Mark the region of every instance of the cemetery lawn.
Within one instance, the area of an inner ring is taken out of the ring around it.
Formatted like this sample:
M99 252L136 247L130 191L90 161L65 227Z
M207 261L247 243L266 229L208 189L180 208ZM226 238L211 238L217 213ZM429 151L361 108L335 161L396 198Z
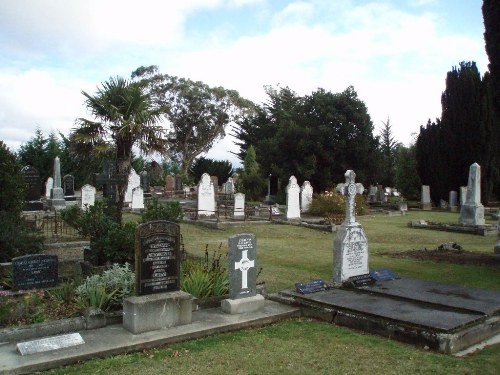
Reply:
M97 359L50 372L56 374L88 374L99 373L114 374L131 373L152 374L175 373L211 374L332 374L374 373L395 374L408 373L497 374L500 370L500 344L463 358L457 358L432 352L387 339L308 319L300 319L282 322L271 326L208 337L175 345L104 359ZM442 243L456 242L466 251L482 255L487 259L492 256L496 236L483 236L407 228L408 221L424 219L439 222L458 222L458 214L454 213L418 211L402 217L391 217L381 214L358 217L358 221L363 224L369 243L370 269L389 268L401 277L416 278L481 288L500 290L500 267L498 263L485 261L487 265L440 262L405 254L412 250L434 249ZM186 252L203 257L207 243L210 255L221 246L222 252L227 251L227 237L239 233L252 233L256 235L258 268L263 267L257 282L264 282L269 293L293 287L295 283L320 278L330 282L332 270L332 247L335 234L289 225L256 225L225 230L217 230L186 224L180 224Z

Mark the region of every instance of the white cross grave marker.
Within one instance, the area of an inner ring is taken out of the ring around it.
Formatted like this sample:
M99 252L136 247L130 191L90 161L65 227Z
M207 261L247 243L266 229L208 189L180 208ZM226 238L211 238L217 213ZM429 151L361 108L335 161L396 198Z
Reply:
M353 170L349 170L345 173L346 181L344 187L344 193L347 197L346 204L346 222L351 224L356 222L355 217L355 198L356 194L362 194L364 191L364 186L360 183L355 183L355 179L356 175Z
M244 289L248 288L247 279L247 273L249 269L254 267L255 263L253 260L249 260L247 255L248 251L249 250L243 250L242 253L242 257L240 261L239 262L235 262L235 270L240 270L242 273L242 289Z

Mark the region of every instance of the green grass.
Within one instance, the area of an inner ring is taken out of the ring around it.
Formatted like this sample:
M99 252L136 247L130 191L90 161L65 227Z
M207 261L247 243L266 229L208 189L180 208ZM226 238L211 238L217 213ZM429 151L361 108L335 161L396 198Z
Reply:
M456 358L427 351L397 342L320 322L303 319L284 322L264 328L247 330L214 336L142 352L89 361L52 372L59 374L113 374L130 373L153 374L176 373L205 374L400 374L500 374L500 344L464 358ZM411 277L499 290L500 286L500 273L498 269L484 266L469 266L391 257L381 253L395 253L413 249L434 248L445 242L457 242L467 251L492 254L496 238L407 228L406 223L411 220L425 219L442 222L458 222L458 213L411 212L403 217L391 217L383 215L372 215L359 218L365 229L369 243L370 269L386 267L403 277ZM263 269L258 281L265 281L268 291L273 292L293 287L296 282L319 278L331 280L334 234L288 225L259 225L221 230L216 230L181 223L181 231L187 251L203 257L206 243L212 253L222 244L222 249L227 250L227 237L239 233L255 233L257 240L257 265Z

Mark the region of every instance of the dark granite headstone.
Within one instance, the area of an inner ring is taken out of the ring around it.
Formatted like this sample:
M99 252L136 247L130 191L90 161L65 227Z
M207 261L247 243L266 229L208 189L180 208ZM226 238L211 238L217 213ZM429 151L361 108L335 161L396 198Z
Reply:
M385 268L384 269L380 269L371 271L369 273L372 278L376 281L381 281L398 279L399 277L390 270Z
M64 195L67 196L74 196L74 176L70 175L65 175L63 178L63 185Z
M113 203L116 199L116 195L117 187L126 183L128 179L128 176L124 174L116 174L116 167L113 161L107 159L104 164L103 172L98 174L94 174L93 182L94 186L103 186L103 193L104 197L109 199Z
M295 284L296 290L298 293L305 294L309 294L317 292L326 290L326 285L324 281L322 280L314 280L304 283L297 283Z
M256 295L256 279L257 275L256 268L256 239L254 234L238 234L233 236L229 237L228 241L229 283L229 299L236 299L250 297Z
M13 289L17 290L21 289L25 290L29 289L51 287L56 286L58 282L58 258L54 255L35 254L18 257L12 259L13 275Z
M22 171L24 181L27 185L26 189L25 200L28 201L37 201L40 199L41 195L40 175L37 169L29 165L22 168L21 173Z
M178 224L160 220L145 223L138 226L136 232L135 258L136 268L136 293L138 296L179 290L180 286L180 228Z

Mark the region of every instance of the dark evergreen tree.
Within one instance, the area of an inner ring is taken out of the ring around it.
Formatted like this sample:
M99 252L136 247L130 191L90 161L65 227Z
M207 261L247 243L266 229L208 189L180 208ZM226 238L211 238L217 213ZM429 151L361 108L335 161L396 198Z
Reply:
M485 38L486 50L489 60L489 71L491 75L491 85L497 113L500 113L500 20L500 1L496 0L483 0L482 10L485 29L484 38Z
M383 127L380 134L380 145L379 147L381 156L380 167L381 174L378 180L383 186L395 186L396 164L396 152L399 145L392 135L392 127L390 123L390 119L388 117L387 122L382 122L384 126Z
M228 180L228 178L232 176L233 172L232 162L226 160L224 161L209 159L203 157L199 157L191 166L189 170L189 174L193 179L195 183L199 182L203 173L207 173L211 176L217 176L219 183L223 183Z

